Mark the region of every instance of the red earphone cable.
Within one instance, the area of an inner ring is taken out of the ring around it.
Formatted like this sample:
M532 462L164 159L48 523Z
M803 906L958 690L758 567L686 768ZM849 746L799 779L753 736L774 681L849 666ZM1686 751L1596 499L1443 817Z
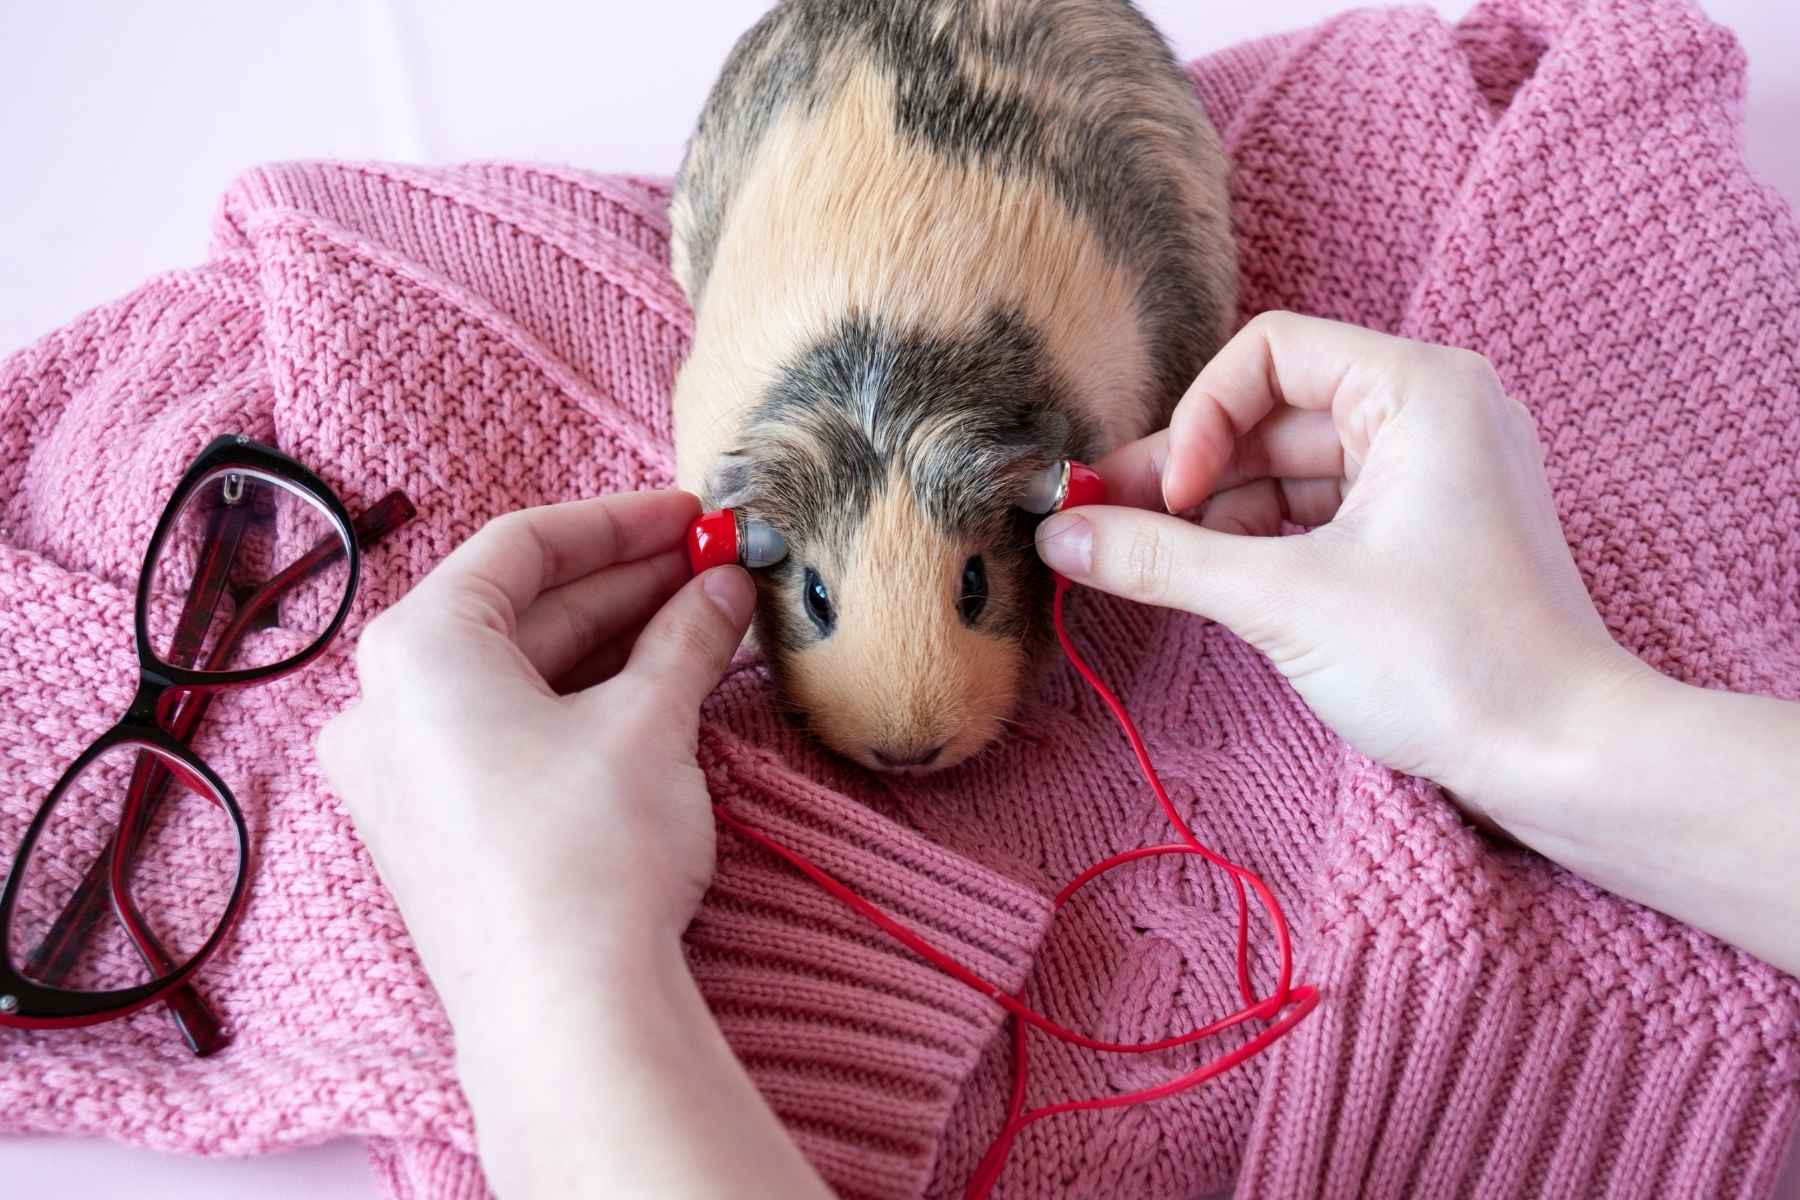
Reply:
M1088 883L1111 870L1140 859L1171 854L1196 855L1229 874L1236 892L1239 923L1237 953L1238 980L1245 1007L1199 1029L1153 1042L1125 1044L1100 1041L1064 1027L1025 1006L1022 993L1014 996L971 970L798 853L745 824L721 806L714 805L718 819L741 836L789 863L835 898L946 974L995 1000L1015 1018L1013 1085L1005 1124L984 1155L966 1189L965 1200L981 1200L993 1190L1017 1133L1036 1121L1064 1113L1119 1107L1160 1099L1190 1089L1256 1055L1291 1030L1318 1002L1316 989L1308 985L1290 986L1292 962L1291 941L1285 916L1273 894L1257 875L1204 846L1177 812L1152 764L1145 743L1123 705L1080 655L1066 631L1063 605L1069 582L1058 575L1053 602L1054 627L1063 650L1082 678L1093 688L1118 721L1155 796L1181 842L1126 850L1086 869L1054 897L1053 914ZM1195 1042L1251 1020L1266 1020L1292 1009L1238 1047L1186 1074L1155 1086L1111 1096L1060 1102L1028 1111L1024 1109L1028 1078L1027 1025L1072 1045L1109 1053L1149 1053ZM1247 965L1249 910L1246 883L1270 917L1280 950L1280 967L1274 992L1257 1001Z

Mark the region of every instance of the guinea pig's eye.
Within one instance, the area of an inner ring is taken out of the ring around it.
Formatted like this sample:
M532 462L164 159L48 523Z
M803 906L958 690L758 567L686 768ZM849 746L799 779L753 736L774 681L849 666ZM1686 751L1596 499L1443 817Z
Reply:
M988 595L988 586L983 559L979 556L973 556L968 559L963 568L958 606L961 617L966 624L973 625L984 610Z
M808 567L805 572L803 586L803 598L808 615L822 636L830 636L835 624L835 612L828 589L815 569Z

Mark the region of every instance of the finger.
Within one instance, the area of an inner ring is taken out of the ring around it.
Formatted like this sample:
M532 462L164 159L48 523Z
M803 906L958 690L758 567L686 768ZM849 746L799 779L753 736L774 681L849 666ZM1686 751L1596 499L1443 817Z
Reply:
M315 740L315 757L321 772L334 791L346 799L360 796L366 790L353 787L363 753L359 731L362 719L358 711L362 702L358 699L322 726Z
M515 636L521 651L545 679L558 679L602 645L636 630L649 620L691 575L684 551L677 547L643 559L608 567L543 593L519 617Z
M1348 378L1373 363L1389 361L1406 343L1398 338L1343 323L1289 313L1261 313L1238 332L1202 370L1172 414L1167 463L1163 480L1165 507L1172 512L1193 507L1213 491L1231 461L1237 440L1280 406L1335 413L1341 441L1346 422L1335 406Z
M1306 526L1322 525L1332 520L1342 502L1345 484L1342 479L1260 479L1215 493L1202 508L1200 522L1203 527L1228 533L1256 536L1276 536L1285 522Z
M629 680L654 703L659 700L671 706L670 713L697 714L700 703L716 687L747 629L755 597L754 585L743 568L728 566L708 570L677 592L642 631L618 680Z
M1256 480L1274 477L1337 480L1344 474L1343 446L1329 413L1278 407L1232 444L1231 457L1213 485L1212 495ZM1163 475L1167 464L1170 433L1164 429L1117 449L1094 465L1107 484L1109 502L1125 506L1164 511Z
M1276 409L1237 440L1231 458L1212 487L1215 493L1258 479L1273 478L1302 479L1337 479L1344 474L1343 445L1330 413L1284 407Z
M517 511L491 520L452 553L415 589L415 595L441 597L447 593L470 595L490 607L507 632L516 630L518 619L541 594L617 563L634 561L677 546L700 509L698 500L685 492L668 491L619 494Z
M1162 478L1166 462L1169 433L1164 429L1118 448L1093 465L1106 484L1108 503L1158 511L1163 509Z
M1279 481L1283 510L1287 520L1298 525L1312 527L1327 524L1335 518L1342 504L1348 485L1343 478L1320 478L1316 479L1283 479Z
M348 721L358 702L353 703L324 724L315 738L315 756L321 770L333 787L340 787L343 768L349 756L348 744L350 737Z
M1245 636L1273 603L1292 590L1305 552L1301 538L1260 538L1236 536L1193 525L1176 517L1116 506L1091 506L1050 518L1040 526L1039 552L1049 566L1079 583L1135 601L1185 610L1222 622Z
M587 690L614 677L625 665L635 644L635 637L622 637L602 645L573 666L554 683L554 690L560 695L569 695Z
M1202 509L1200 523L1203 528L1229 534L1266 537L1279 534L1284 515L1282 499L1278 481L1264 478L1217 492L1207 501Z

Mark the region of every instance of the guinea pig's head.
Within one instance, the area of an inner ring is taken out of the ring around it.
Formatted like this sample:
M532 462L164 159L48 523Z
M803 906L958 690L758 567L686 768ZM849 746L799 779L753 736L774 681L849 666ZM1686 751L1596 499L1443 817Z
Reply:
M1017 507L1035 474L1064 456L1085 454L1090 440L1033 336L1013 318L998 315L967 337L896 334L865 318L851 318L784 367L744 425L737 447L718 461L707 489L709 503L738 508L775 526L790 550L782 563L759 573L758 635L786 701L828 746L871 769L901 772L946 768L979 751L1003 732L1046 649L1050 577L1033 550L1033 527L1040 518Z

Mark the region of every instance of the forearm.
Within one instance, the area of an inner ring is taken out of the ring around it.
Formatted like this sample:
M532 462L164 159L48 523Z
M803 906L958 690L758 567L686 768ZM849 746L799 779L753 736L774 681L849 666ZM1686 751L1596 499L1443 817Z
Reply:
M454 1013L460 1073L473 1110L483 1166L501 1200L538 1200L550 1197L829 1197L829 1191L790 1139L724 1040L674 942L613 952L545 987L540 979L521 979L512 997L466 1013Z
M1644 669L1606 683L1601 694L1580 697L1574 708L1587 719L1570 718L1520 772L1510 794L1488 807L1512 836L1595 883L1713 933L1788 972L1800 973L1800 704L1691 687Z

